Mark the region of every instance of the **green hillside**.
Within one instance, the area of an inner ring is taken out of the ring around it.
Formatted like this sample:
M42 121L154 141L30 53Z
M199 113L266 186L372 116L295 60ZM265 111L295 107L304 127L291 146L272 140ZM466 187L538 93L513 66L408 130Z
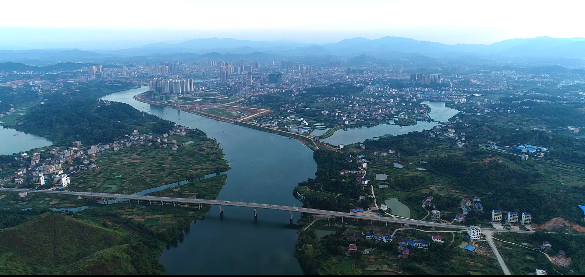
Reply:
M84 222L64 215L50 212L41 215L16 227L0 230L0 274L26 274L79 273L83 272L98 274L136 274L137 270L131 265L133 249L128 245L118 246L127 235L124 231L111 230L89 223Z

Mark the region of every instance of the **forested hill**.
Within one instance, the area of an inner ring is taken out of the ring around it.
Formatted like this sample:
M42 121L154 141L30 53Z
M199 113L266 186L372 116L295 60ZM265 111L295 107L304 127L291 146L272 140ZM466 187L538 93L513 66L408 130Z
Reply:
M164 134L173 127L174 123L137 110L127 104L85 98L87 99L64 99L48 101L44 104L32 108L20 119L20 123L13 127L20 131L44 137L50 140L56 145L69 145L74 141L80 141L84 144L110 143L119 138L129 134L136 129L142 134L152 133L157 134Z

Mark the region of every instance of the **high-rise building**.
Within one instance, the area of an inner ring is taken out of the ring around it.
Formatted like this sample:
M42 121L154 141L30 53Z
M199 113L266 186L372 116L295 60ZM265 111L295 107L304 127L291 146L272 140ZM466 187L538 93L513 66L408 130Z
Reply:
M243 70L243 65L238 65L240 66L235 66L234 69L234 74L242 74Z
M253 79L252 74L248 74L246 77L246 86L252 86L253 82Z
M410 79L413 84L425 84L427 85L433 83L440 84L441 82L441 75L439 74L411 74Z
M306 77L302 77L298 79L298 84L302 86L303 85L307 85L308 83L308 78Z
M193 79L162 79L158 78L156 79L152 79L149 83L149 91L156 92L162 94L183 94L188 92L192 92L194 90L193 83L194 85Z
M157 65L155 70L156 70L157 75L158 74L168 74L169 72L169 66L167 65Z
M220 71L219 78L221 82L226 82L229 78L229 71L221 69L223 70Z
M102 65L98 65L97 68L97 73L102 73Z
M244 65L243 70L245 72L250 73L252 70L252 66L250 65Z
M170 63L168 64L169 68L169 71L172 73L178 73L180 70L180 63L178 62L174 62L176 63Z
M282 81L282 73L271 73L269 74L268 75L269 83L272 84L280 84Z
M88 73L92 74L96 74L97 70L97 67L95 66L88 66L87 69Z

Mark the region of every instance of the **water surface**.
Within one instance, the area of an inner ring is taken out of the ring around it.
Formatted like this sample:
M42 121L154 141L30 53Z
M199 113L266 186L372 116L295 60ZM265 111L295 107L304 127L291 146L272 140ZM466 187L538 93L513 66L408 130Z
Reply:
M391 198L386 200L385 201L385 205L391 210L391 214L400 216L410 218L410 209L396 198Z
M37 136L17 131L13 129L7 128L0 126L0 155L10 155L12 154L52 145L52 142L42 137Z
M204 219L196 221L184 233L182 241L163 252L161 262L165 265L168 274L303 274L299 264L294 255L297 232L296 226L289 224L290 213L283 211L259 210L258 221L254 220L253 209L241 207L224 207L224 217L219 216L219 207L213 207ZM312 151L296 140L239 126L217 121L169 108L141 103L132 99L134 95L146 91L142 88L112 94L102 99L126 103L138 109L185 126L202 129L210 137L218 141L231 168L227 173L227 180L218 197L219 200L247 201L251 202L297 206L303 205L292 196L293 189L299 182L315 177L316 164L312 156ZM298 220L300 214L294 214L294 223Z

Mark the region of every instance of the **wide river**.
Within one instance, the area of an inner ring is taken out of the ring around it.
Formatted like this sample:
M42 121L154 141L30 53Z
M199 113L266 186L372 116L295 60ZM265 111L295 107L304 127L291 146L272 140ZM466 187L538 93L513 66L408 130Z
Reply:
M303 274L299 264L294 255L297 237L297 229L289 224L290 213L282 211L259 210L258 221L254 220L253 209L238 207L224 207L224 217L220 218L219 207L213 207L203 220L196 221L185 234L181 242L162 253L161 262L165 265L168 274ZM227 180L217 199L222 200L245 201L261 203L302 206L291 193L298 183L309 178L314 178L317 167L312 155L312 151L296 140L227 123L217 121L169 108L146 104L136 101L131 97L147 90L142 88L112 94L102 99L126 103L137 109L186 126L200 129L218 141L232 169L227 172ZM301 214L294 214L294 222L298 220Z
M218 207L212 207L205 219L196 221L186 230L178 243L163 252L161 260L170 274L303 274L298 262L294 255L298 229L289 223L289 213L283 211L259 210L258 221L254 220L253 209L238 207L224 207L224 216L220 217ZM231 168L227 173L227 180L218 197L221 200L245 201L270 204L289 205L303 205L292 196L293 190L299 182L315 177L317 166L312 156L312 151L296 140L227 123L217 121L169 108L142 103L134 100L133 96L146 91L147 87L110 94L102 99L126 103L137 109L160 117L178 124L203 130L208 136L217 139ZM10 154L50 145L50 141L13 130L0 128L0 154ZM441 113L436 117L430 116L439 121L445 121L457 112L444 109L444 103L431 104L431 108ZM330 138L346 139L357 142L370 138L371 134L359 136L339 136L345 132L338 131ZM407 131L418 131L430 127L419 123L418 126L411 126ZM300 214L294 214L294 223L299 219Z

